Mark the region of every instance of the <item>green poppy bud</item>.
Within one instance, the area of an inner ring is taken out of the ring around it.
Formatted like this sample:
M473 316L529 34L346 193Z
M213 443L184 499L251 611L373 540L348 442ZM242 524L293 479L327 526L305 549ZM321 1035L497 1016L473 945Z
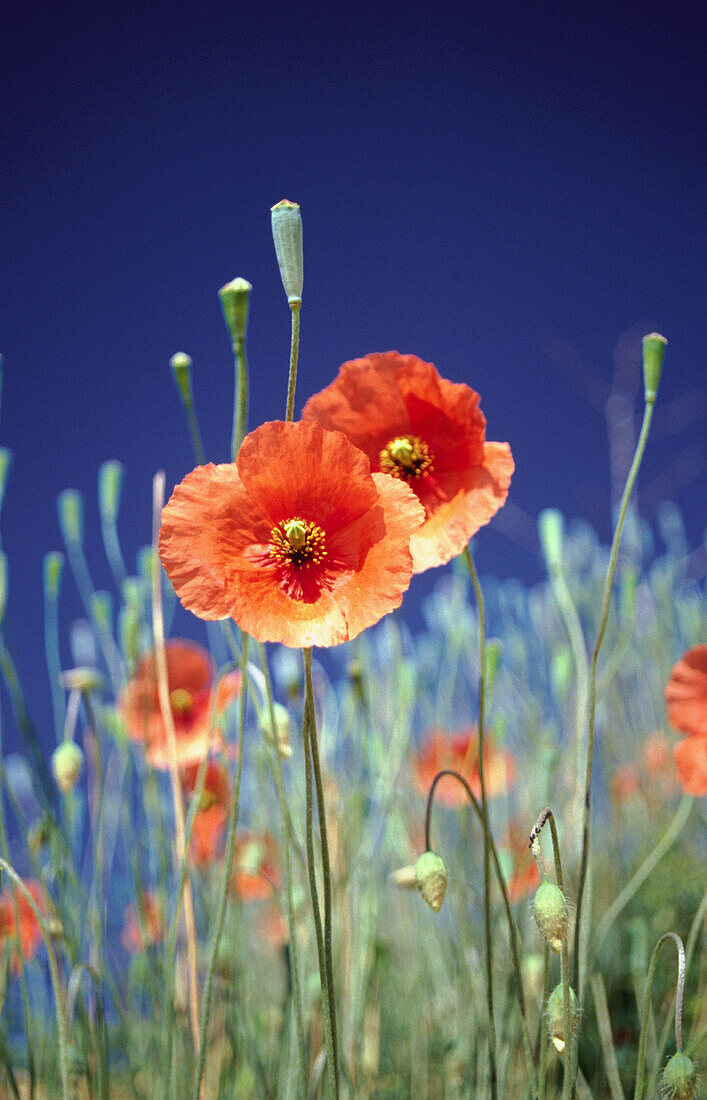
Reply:
M415 874L418 887L424 899L435 913L439 912L445 895L447 878L445 865L440 857L432 851L426 851L417 860L415 866Z
M273 238L279 267L284 288L291 306L301 304L303 283L303 264L302 223L299 204L283 200L271 208L271 221Z
M535 895L533 905L533 914L542 936L554 952L560 953L566 936L569 918L569 912L566 900L561 890L556 885L544 880L538 888Z
M74 787L81 771L84 757L82 750L72 741L65 741L57 747L52 756L52 768L55 779L61 791L66 793Z
M648 405L655 402L661 373L662 363L668 339L657 333L651 333L643 338L642 349L645 400Z
M245 340L247 331L249 300L252 285L246 280L242 278L236 278L221 288L218 292L224 317L229 331L234 348Z
M560 982L553 990L548 998L546 1014L547 1020L548 1036L559 1053L563 1053L568 1036L565 1035L563 982ZM570 1022L571 1034L576 1029L578 1018L578 1002L574 990L570 987Z
M661 1094L666 1100L696 1100L699 1094L700 1079L695 1066L691 1059L679 1050L668 1061L663 1071L660 1084Z

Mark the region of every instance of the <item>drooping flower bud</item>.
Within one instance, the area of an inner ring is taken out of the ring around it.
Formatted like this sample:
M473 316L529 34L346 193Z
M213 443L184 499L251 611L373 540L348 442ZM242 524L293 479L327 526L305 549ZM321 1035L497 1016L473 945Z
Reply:
M447 878L445 865L440 857L432 851L426 851L417 860L415 866L415 874L418 887L424 899L435 913L439 912L445 895Z
M700 1078L693 1061L681 1051L677 1051L668 1061L661 1076L660 1088L662 1097L666 1100L696 1100L699 1094Z
M279 267L284 288L291 306L301 304L302 299L303 275L302 223L299 204L283 200L271 208L271 221L273 238Z
M643 338L642 349L645 403L650 404L655 402L661 373L662 363L668 339L657 333L652 333Z
M229 331L234 349L236 345L245 341L247 330L250 292L253 286L245 279L239 277L224 285L218 292L224 317Z
M542 936L554 952L560 953L567 931L569 916L568 906L565 898L558 886L545 879L536 891L533 903L533 914Z
M563 984L561 981L550 994L547 1004L547 1020L548 1036L559 1053L564 1051L566 1042L569 1037L565 1035L564 1010L564 999ZM578 1002L574 990L570 987L570 1022L571 1034L576 1028L578 1017Z
M83 763L84 755L80 747L72 741L64 741L54 752L52 758L52 768L55 779L61 791L65 793L73 789L80 774Z

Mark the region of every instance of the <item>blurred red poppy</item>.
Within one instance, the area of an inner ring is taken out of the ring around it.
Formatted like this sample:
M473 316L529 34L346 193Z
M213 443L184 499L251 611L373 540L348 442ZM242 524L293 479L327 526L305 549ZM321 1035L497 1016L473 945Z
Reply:
M200 761L213 748L218 748L222 743L222 731L217 720L240 692L241 674L237 670L222 676L214 692L214 664L207 650L192 641L176 639L166 642L167 670L171 709L176 734L177 764L181 766ZM165 770L169 769L169 756L166 731L159 702L155 655L150 651L139 661L134 678L129 681L118 700L118 709L131 739L145 745L147 762L153 767Z
M673 747L673 757L679 781L685 793L699 797L707 795L707 643L690 648L673 668L665 692L668 717L673 726L689 735Z
M383 472L409 485L425 508L425 523L413 534L410 544L416 573L447 562L463 550L471 538L505 504L514 464L508 443L485 442L486 421L479 408L479 395L464 384L455 384L441 377L434 366L414 356L392 352L371 354L343 364L335 381L306 402L302 419L318 421L325 429L342 431L368 458L371 470Z
M222 764L214 760L208 761L200 805L195 814L192 830L190 849L190 861L197 866L203 866L214 862L219 854L227 823L231 792L227 769ZM182 790L189 796L195 791L200 765L193 764L185 767L182 771Z
M412 766L414 783L420 794L426 798L435 775L440 771L447 769L458 772L468 782L473 794L480 800L481 790L478 762L478 732L474 727L451 735L439 729L431 730L415 756ZM511 751L498 749L487 737L484 752L484 775L487 798L492 798L504 793L512 786L515 780L515 761ZM435 790L435 800L453 809L468 804L468 796L459 782L452 777L446 776L439 781Z
M28 961L34 957L43 939L38 920L30 904L21 889L15 888L19 921L19 943L23 958ZM12 887L7 885L0 895L0 946L5 937L15 938L17 931ZM47 913L46 896L41 885L34 880L25 881L25 886L43 915ZM13 969L16 974L21 966L16 950L13 956Z
M163 906L152 893L146 892L140 896L140 920L133 902L127 905L124 916L124 924L120 937L124 949L130 953L135 954L144 952L146 948L155 946L163 942L166 936L166 925Z
M274 839L269 833L257 833L246 831L237 839L234 857L232 883L234 891L243 901L252 901L270 898L279 887L278 849Z

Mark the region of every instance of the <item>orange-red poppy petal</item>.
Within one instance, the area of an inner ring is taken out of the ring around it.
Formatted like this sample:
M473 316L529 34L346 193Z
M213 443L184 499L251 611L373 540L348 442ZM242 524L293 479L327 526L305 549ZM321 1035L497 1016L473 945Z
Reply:
M689 649L673 667L665 692L668 717L673 727L689 734L707 736L707 644L700 644Z
M694 735L680 741L673 747L673 756L679 781L685 793L693 796L700 797L707 795L707 737Z

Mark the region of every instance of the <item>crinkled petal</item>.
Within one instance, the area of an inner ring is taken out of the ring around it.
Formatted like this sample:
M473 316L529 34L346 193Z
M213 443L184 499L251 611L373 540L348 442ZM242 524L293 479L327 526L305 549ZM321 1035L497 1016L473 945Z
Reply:
M707 643L690 648L675 665L672 670L670 679L665 690L665 696L669 721L675 728L687 733L703 736L707 736Z
M673 749L673 756L679 781L685 793L692 796L701 797L707 795L707 737L692 735L678 742Z

